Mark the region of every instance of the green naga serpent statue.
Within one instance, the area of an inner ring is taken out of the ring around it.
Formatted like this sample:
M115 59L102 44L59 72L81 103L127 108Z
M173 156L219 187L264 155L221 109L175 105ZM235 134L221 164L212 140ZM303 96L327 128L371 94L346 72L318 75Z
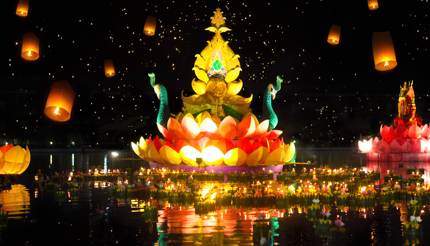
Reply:
M278 122L278 118L275 112L272 107L272 102L275 98L277 93L281 88L283 81L281 77L277 76L275 85L271 84L268 85L263 97L263 117L269 119L269 130L273 129L277 126ZM170 116L168 104L168 94L166 89L164 85L156 83L155 74L150 72L148 75L150 79L150 84L153 88L156 94L158 99L160 100L159 109L157 116L157 121L156 119L157 124L161 125L165 127Z
M269 130L273 129L277 126L278 122L278 118L275 112L272 107L272 102L275 98L276 97L276 93L281 89L281 84L283 83L283 79L279 76L277 76L275 85L271 84L268 85L263 97L263 117L269 119Z
M153 88L155 93L156 93L157 97L160 101L158 115L157 113L157 118L156 123L165 127L169 118L170 114L168 104L168 94L166 89L164 85L160 84L156 84L155 74L153 73L148 73L149 78L150 80L150 84Z

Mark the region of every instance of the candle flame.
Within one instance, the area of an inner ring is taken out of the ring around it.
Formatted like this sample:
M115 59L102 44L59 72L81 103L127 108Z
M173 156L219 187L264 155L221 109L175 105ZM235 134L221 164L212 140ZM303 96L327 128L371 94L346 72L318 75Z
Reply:
M56 115L60 115L60 108L57 106L54 110L53 114L54 113Z
M389 65L389 61L387 60L386 59L384 63L384 67L390 66Z

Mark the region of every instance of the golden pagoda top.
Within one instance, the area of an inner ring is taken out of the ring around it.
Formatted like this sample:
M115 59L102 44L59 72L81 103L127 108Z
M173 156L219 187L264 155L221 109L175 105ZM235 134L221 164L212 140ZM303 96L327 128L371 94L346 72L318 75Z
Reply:
M416 114L415 95L413 87L413 81L409 82L404 82L403 87L401 84L400 86L400 90L398 102L398 118L402 119L403 120L407 123L416 122Z
M224 25L225 23L225 17L223 17L223 13L220 8L218 8L214 11L214 15L215 16L211 17L211 24L218 28Z
M195 114L204 111L209 111L213 114L222 117L227 116L226 110L237 114L244 115L251 111L249 107L252 100L252 95L247 98L237 95L242 88L243 84L242 80L238 79L241 69L239 59L239 55L235 54L228 44L220 34L231 30L225 24L225 18L221 10L218 7L214 12L214 16L210 18L212 26L204 29L214 33L213 38L207 42L207 45L199 54L195 55L196 59L193 69L197 79L192 80L192 88L196 94L189 97L183 97L184 107L184 113L190 113Z

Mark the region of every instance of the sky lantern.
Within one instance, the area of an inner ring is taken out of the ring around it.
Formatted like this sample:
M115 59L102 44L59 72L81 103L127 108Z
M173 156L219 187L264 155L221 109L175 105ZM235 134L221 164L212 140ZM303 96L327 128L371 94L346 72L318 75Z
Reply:
M25 60L30 61L34 61L38 59L40 55L39 48L39 40L37 36L33 33L29 32L29 33L24 34L22 43L21 52L21 57Z
M156 27L156 18L152 16L148 16L145 22L144 29L144 34L148 36L153 36L155 35Z
M71 118L71 114L73 106L75 96L75 92L71 86L68 82L64 80L65 81L58 81L53 83L47 99L44 112L47 117L54 121L63 122L67 121Z
M372 10L373 11L378 9L379 7L379 5L378 0L368 0L368 6L369 10Z
M340 37L341 27L338 25L332 25L329 31L329 33L327 38L327 42L332 45L338 45L340 41Z
M374 32L372 38L372 45L374 62L376 70L381 71L386 71L396 68L397 64L396 56L390 32L386 31L387 32Z
M104 68L105 76L108 78L114 77L116 73L115 72L115 68L112 60L110 59L105 59L104 62Z
M27 17L29 8L29 1L27 0L19 0L17 6L16 11L16 15L20 17Z

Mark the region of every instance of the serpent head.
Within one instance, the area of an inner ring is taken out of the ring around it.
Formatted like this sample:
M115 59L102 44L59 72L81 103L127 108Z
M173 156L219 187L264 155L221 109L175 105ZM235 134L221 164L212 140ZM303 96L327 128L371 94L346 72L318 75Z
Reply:
M270 94L271 94L272 98L273 101L276 97L277 91L274 86L273 84L268 84L267 89Z
M150 83L154 90L155 94L156 94L158 99L160 99L160 85L158 84L156 84L155 79L155 74L153 73L148 73L148 77L150 78Z

